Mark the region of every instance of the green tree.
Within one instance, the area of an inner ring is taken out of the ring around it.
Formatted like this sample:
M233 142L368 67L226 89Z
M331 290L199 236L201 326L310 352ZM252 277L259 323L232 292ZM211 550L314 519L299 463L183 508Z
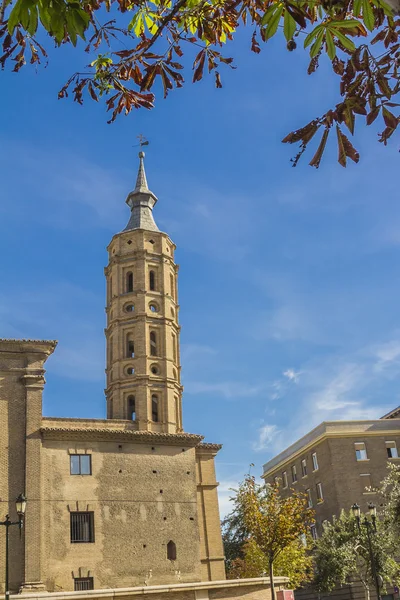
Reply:
M275 576L283 576L289 578L289 587L296 589L308 582L312 580L312 556L310 550L312 544L308 541L309 545L306 547L303 539L297 539L286 547L282 551L277 557L274 563L274 570ZM243 558L239 557L232 561L228 573L228 578L250 578L264 576L268 571L269 567L268 558L260 549L253 538L243 544Z
M391 529L396 536L400 539L400 465L393 464L388 462L388 474L381 483L380 488L377 490L381 497L381 515L387 527Z
M302 570L305 579L308 566L306 558L307 548L301 541L308 532L310 525L314 522L313 511L307 507L307 501L304 494L295 492L287 498L283 498L280 494L278 485L258 485L253 476L248 475L238 489L234 498L234 511L230 515L234 520L234 526L229 531L229 541L231 542L235 532L239 533L239 542L236 547L240 554L235 559L231 556L227 569L234 573L251 573L254 577L267 571L271 580L271 588L272 600L276 600L273 578L274 574L286 575L292 578L302 579L302 575L293 568L289 573L289 556L291 552L292 559L296 558L298 571ZM225 523L224 537L225 541L227 528ZM236 548L231 544L231 550ZM280 571L275 569L280 565Z
M339 163L346 167L348 157L357 163L359 155L344 132L344 127L353 135L356 118L363 117L368 126L379 117L383 128L378 140L385 144L398 126L400 118L391 111L399 106L395 101L400 89L398 73L400 57L399 33L400 20L394 16L400 9L400 0L147 0L0 0L0 38L3 44L2 67L8 62L16 72L27 62L35 65L48 56L40 41L46 32L57 45L68 44L77 45L79 37L84 40L90 57L90 66L74 73L59 93L60 98L67 96L70 90L75 101L82 103L85 92L94 100L104 99L113 122L120 113L128 114L133 108L152 108L154 100L154 86L157 81L161 82L165 97L173 87L182 87L184 65L192 64L193 82L201 80L205 71L214 75L216 87L221 87L220 68L233 66L233 59L221 51L232 42L239 27L247 27L251 52L260 53L262 46L278 33L283 36L288 50L293 52L300 43L310 55L309 74L315 72L322 58L329 60L334 74L338 79L340 100L337 105L285 137L284 142L300 144L300 149L293 161L294 166L318 131L321 143L309 164L318 167L331 131L336 130ZM181 60L187 49L188 61Z
M361 516L361 526L358 527L356 520L350 512L342 511L339 518L333 517L332 523L324 521L322 534L315 544L314 558L315 576L314 585L319 592L329 592L339 585L348 585L355 581L360 582L364 588L366 600L370 598L370 590L374 585L374 574L372 568L366 527L362 524L365 517ZM388 584L398 583L400 579L400 571L399 566L395 559L398 553L398 541L391 528L387 526L384 520L376 519L377 532L371 535L371 541L377 572L380 577L384 587Z

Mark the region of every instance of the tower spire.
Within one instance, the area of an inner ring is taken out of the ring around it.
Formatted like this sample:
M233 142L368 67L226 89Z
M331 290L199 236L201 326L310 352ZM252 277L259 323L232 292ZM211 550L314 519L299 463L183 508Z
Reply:
M150 192L148 185L145 171L144 162L145 153L141 150L138 155L140 160L139 168L135 187L134 192L142 192L146 193Z
M140 161L135 188L127 197L126 202L131 209L131 216L125 230L142 229L152 231L159 231L153 217L152 211L157 201L157 197L149 190L145 171L144 162L145 153L140 150L139 155Z

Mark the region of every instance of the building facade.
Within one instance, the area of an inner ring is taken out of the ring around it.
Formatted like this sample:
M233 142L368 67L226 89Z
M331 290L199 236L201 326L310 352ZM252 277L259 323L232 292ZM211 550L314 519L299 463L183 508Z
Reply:
M282 494L287 495L293 490L301 491L308 496L309 506L315 508L316 524L312 531L313 536L318 536L323 521L332 519L333 515L339 516L342 509L349 510L354 503L359 504L362 511L366 511L368 503L377 501L375 490L386 475L388 462L400 462L400 410L396 409L380 419L372 420L324 422L265 464L262 477L269 483L279 480Z
M46 360L56 349L56 342L39 340L0 340L0 496L2 512L15 517L14 499L23 491L27 497L25 525L20 536L17 531L10 531L10 590L51 592L223 580L225 576L214 461L220 445L203 443L202 436L184 432L182 419L177 278L178 268L174 260L175 246L167 234L158 230L151 213L158 199L148 188L141 152L136 188L126 198L132 214L125 230L114 236L108 248L106 326L107 357L106 362L107 419L48 418L42 416L42 397ZM4 587L3 575L5 568L4 544L0 544L0 586Z

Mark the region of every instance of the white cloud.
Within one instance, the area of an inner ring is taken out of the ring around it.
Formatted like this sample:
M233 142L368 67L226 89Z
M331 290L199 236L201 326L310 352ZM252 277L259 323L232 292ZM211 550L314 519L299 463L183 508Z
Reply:
M299 379L300 374L301 376L301 371L296 372L294 369L288 369L282 373L284 377L285 377L294 383L298 383Z
M272 447L276 444L277 438L280 436L281 432L275 424L263 424L258 430L258 438L253 444L253 449L258 452L268 449Z

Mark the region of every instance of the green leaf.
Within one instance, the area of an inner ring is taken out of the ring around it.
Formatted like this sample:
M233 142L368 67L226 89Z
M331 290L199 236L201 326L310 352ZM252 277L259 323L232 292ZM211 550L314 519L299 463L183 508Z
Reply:
M45 30L49 32L51 28L51 19L47 6L45 6L41 3L39 3L39 17L42 24L45 29Z
M38 11L37 6L33 6L30 11L29 20L29 24L27 28L27 30L30 35L34 35L36 33L38 25Z
M310 45L317 36L322 29L323 27L322 25L318 25L314 30L309 33L305 39L304 44L304 48L305 48Z
M276 9L276 5L274 4L270 6L263 16L261 21L261 25L265 25L268 24L269 21L273 15Z
M353 13L355 17L358 17L360 15L362 3L362 0L354 0L353 5Z
M345 19L347 20L331 21L329 22L327 27L329 28L333 27L334 28L338 27L343 29L344 28L352 29L356 27L357 28L362 28L362 26L360 22L356 19Z
M336 54L336 47L334 43L332 34L328 29L326 32L326 38L327 52L330 59L332 60L335 58Z
M273 15L269 21L265 35L266 40L271 38L276 32L284 9L283 5L279 5L276 9Z
M287 10L286 10L284 14L284 34L287 41L290 41L293 37L294 34L296 30L296 22L294 19Z
M136 36L139 37L144 30L143 13L139 10L133 17L129 24L128 25L128 30L133 30Z
M310 50L310 57L313 58L317 55L322 45L325 33L323 29L321 29L317 36L316 40L315 41Z
M336 29L334 29L333 33L343 45L346 48L351 51L355 51L355 46L354 42L339 31Z
M374 29L375 21L375 17L369 0L362 0L363 14L363 20L368 30L371 31Z
M17 1L10 13L8 21L8 33L13 34L15 28L19 22L20 18L21 0L17 0Z

